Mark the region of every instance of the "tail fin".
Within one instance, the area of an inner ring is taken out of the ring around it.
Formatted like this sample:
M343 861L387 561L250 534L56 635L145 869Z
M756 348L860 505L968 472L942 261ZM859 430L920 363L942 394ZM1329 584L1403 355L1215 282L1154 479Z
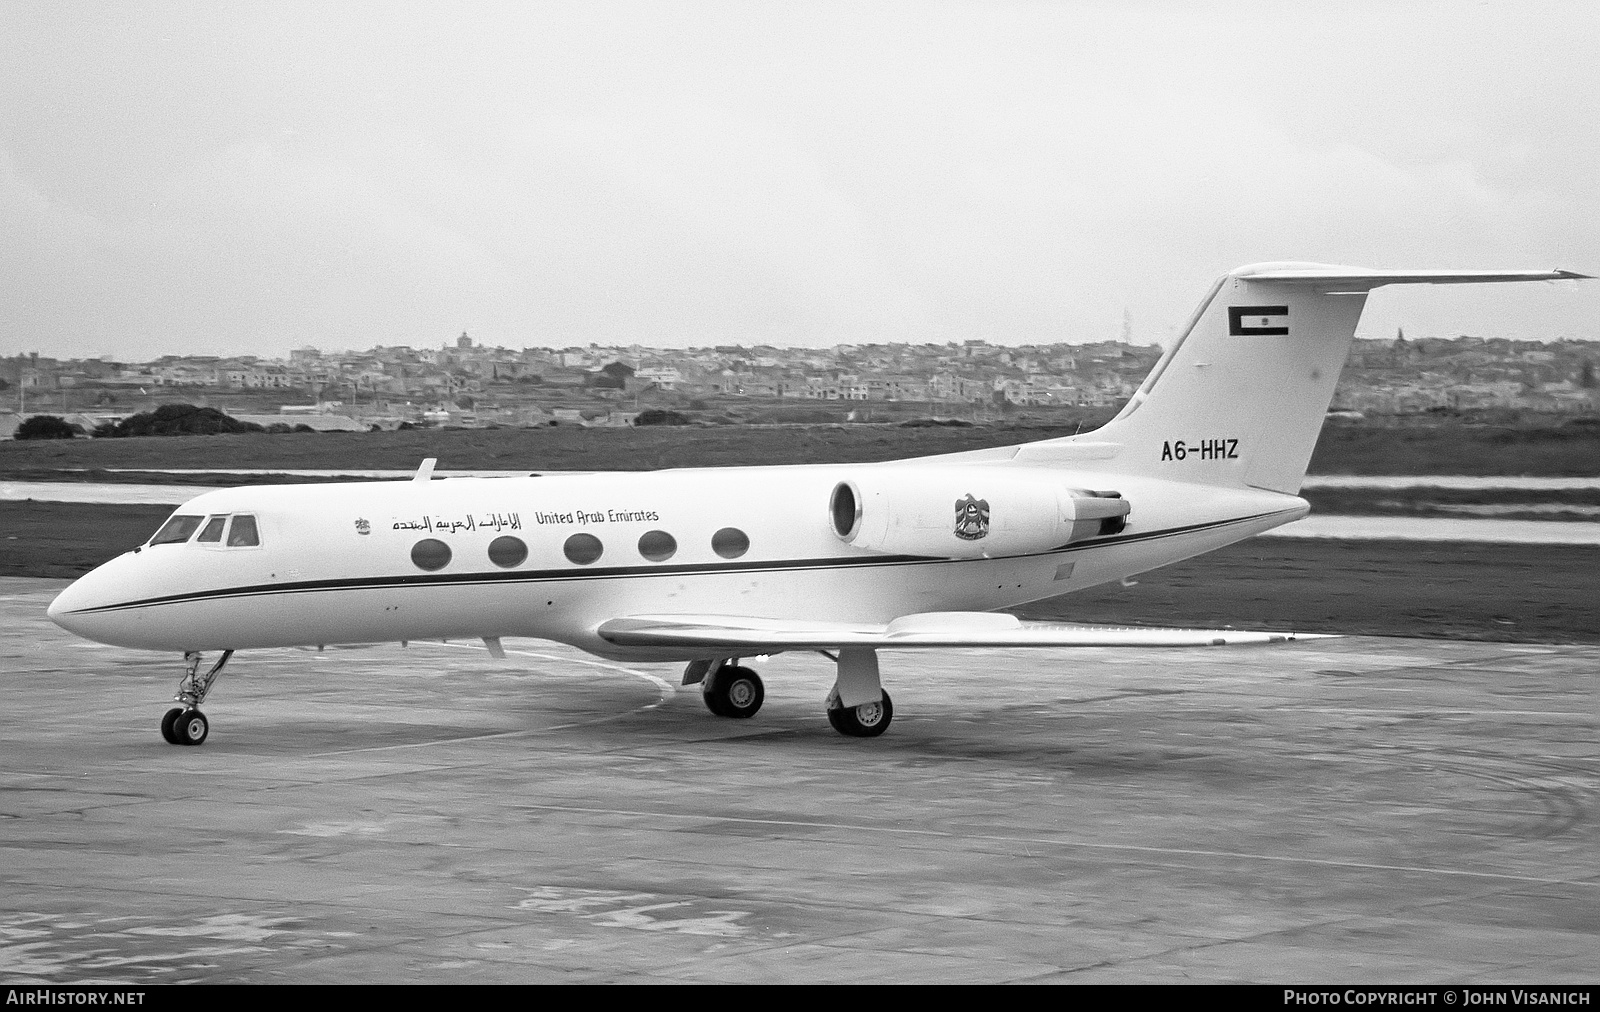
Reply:
M1086 435L1023 445L1014 459L1043 463L1097 459L1094 469L1231 486L1248 486L1293 494L1299 490L1369 291L1391 283L1464 283L1578 279L1586 276L1564 271L1380 271L1302 263L1271 263L1241 267L1219 279L1194 315L1185 334L1165 354L1124 409L1107 426Z

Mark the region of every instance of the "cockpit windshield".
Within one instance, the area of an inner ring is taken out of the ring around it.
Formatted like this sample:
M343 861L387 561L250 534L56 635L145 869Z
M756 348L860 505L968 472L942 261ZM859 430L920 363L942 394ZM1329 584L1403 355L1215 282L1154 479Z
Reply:
M261 545L258 523L254 515L243 514L202 516L179 514L171 516L149 542L150 546L188 542L199 529L195 543L209 543L214 546L224 543L224 532L226 528L225 547L257 547Z
M149 542L150 546L186 542L199 527L205 517L179 514L173 516L166 522Z

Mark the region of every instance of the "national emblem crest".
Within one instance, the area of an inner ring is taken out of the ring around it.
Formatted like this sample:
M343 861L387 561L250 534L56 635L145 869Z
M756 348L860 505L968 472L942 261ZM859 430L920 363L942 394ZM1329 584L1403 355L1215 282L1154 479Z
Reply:
M354 524L357 532L361 535L366 535L370 534L371 526L369 520L363 519L355 519Z
M990 507L987 500L978 500L970 493L955 502L955 523L954 532L957 537L966 540L977 540L983 538L989 533L990 523Z

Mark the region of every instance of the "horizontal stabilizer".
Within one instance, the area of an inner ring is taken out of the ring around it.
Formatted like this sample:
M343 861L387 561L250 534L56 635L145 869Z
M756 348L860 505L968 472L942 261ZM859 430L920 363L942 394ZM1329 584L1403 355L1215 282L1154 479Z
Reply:
M1484 271L1437 269L1415 270L1376 270L1364 268L1292 262L1258 264L1237 269L1230 276L1244 281L1312 285L1349 292L1364 292L1389 284L1452 284L1576 280L1590 279L1587 275L1559 269L1546 271L1530 270Z
M1193 647L1281 642L1322 637L1301 634L1245 631L1156 628L1121 628L1024 621L1003 613L943 612L900 617L886 624L835 623L707 615L636 616L605 621L597 630L602 638L618 646L708 650L732 655L843 648L902 649L944 647Z

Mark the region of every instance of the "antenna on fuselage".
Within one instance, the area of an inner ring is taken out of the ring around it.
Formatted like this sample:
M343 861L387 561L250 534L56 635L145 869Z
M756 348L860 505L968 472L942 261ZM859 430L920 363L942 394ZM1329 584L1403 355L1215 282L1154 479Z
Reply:
M427 482L431 481L432 473L437 462L437 458L430 457L423 460L412 480L415 482Z

